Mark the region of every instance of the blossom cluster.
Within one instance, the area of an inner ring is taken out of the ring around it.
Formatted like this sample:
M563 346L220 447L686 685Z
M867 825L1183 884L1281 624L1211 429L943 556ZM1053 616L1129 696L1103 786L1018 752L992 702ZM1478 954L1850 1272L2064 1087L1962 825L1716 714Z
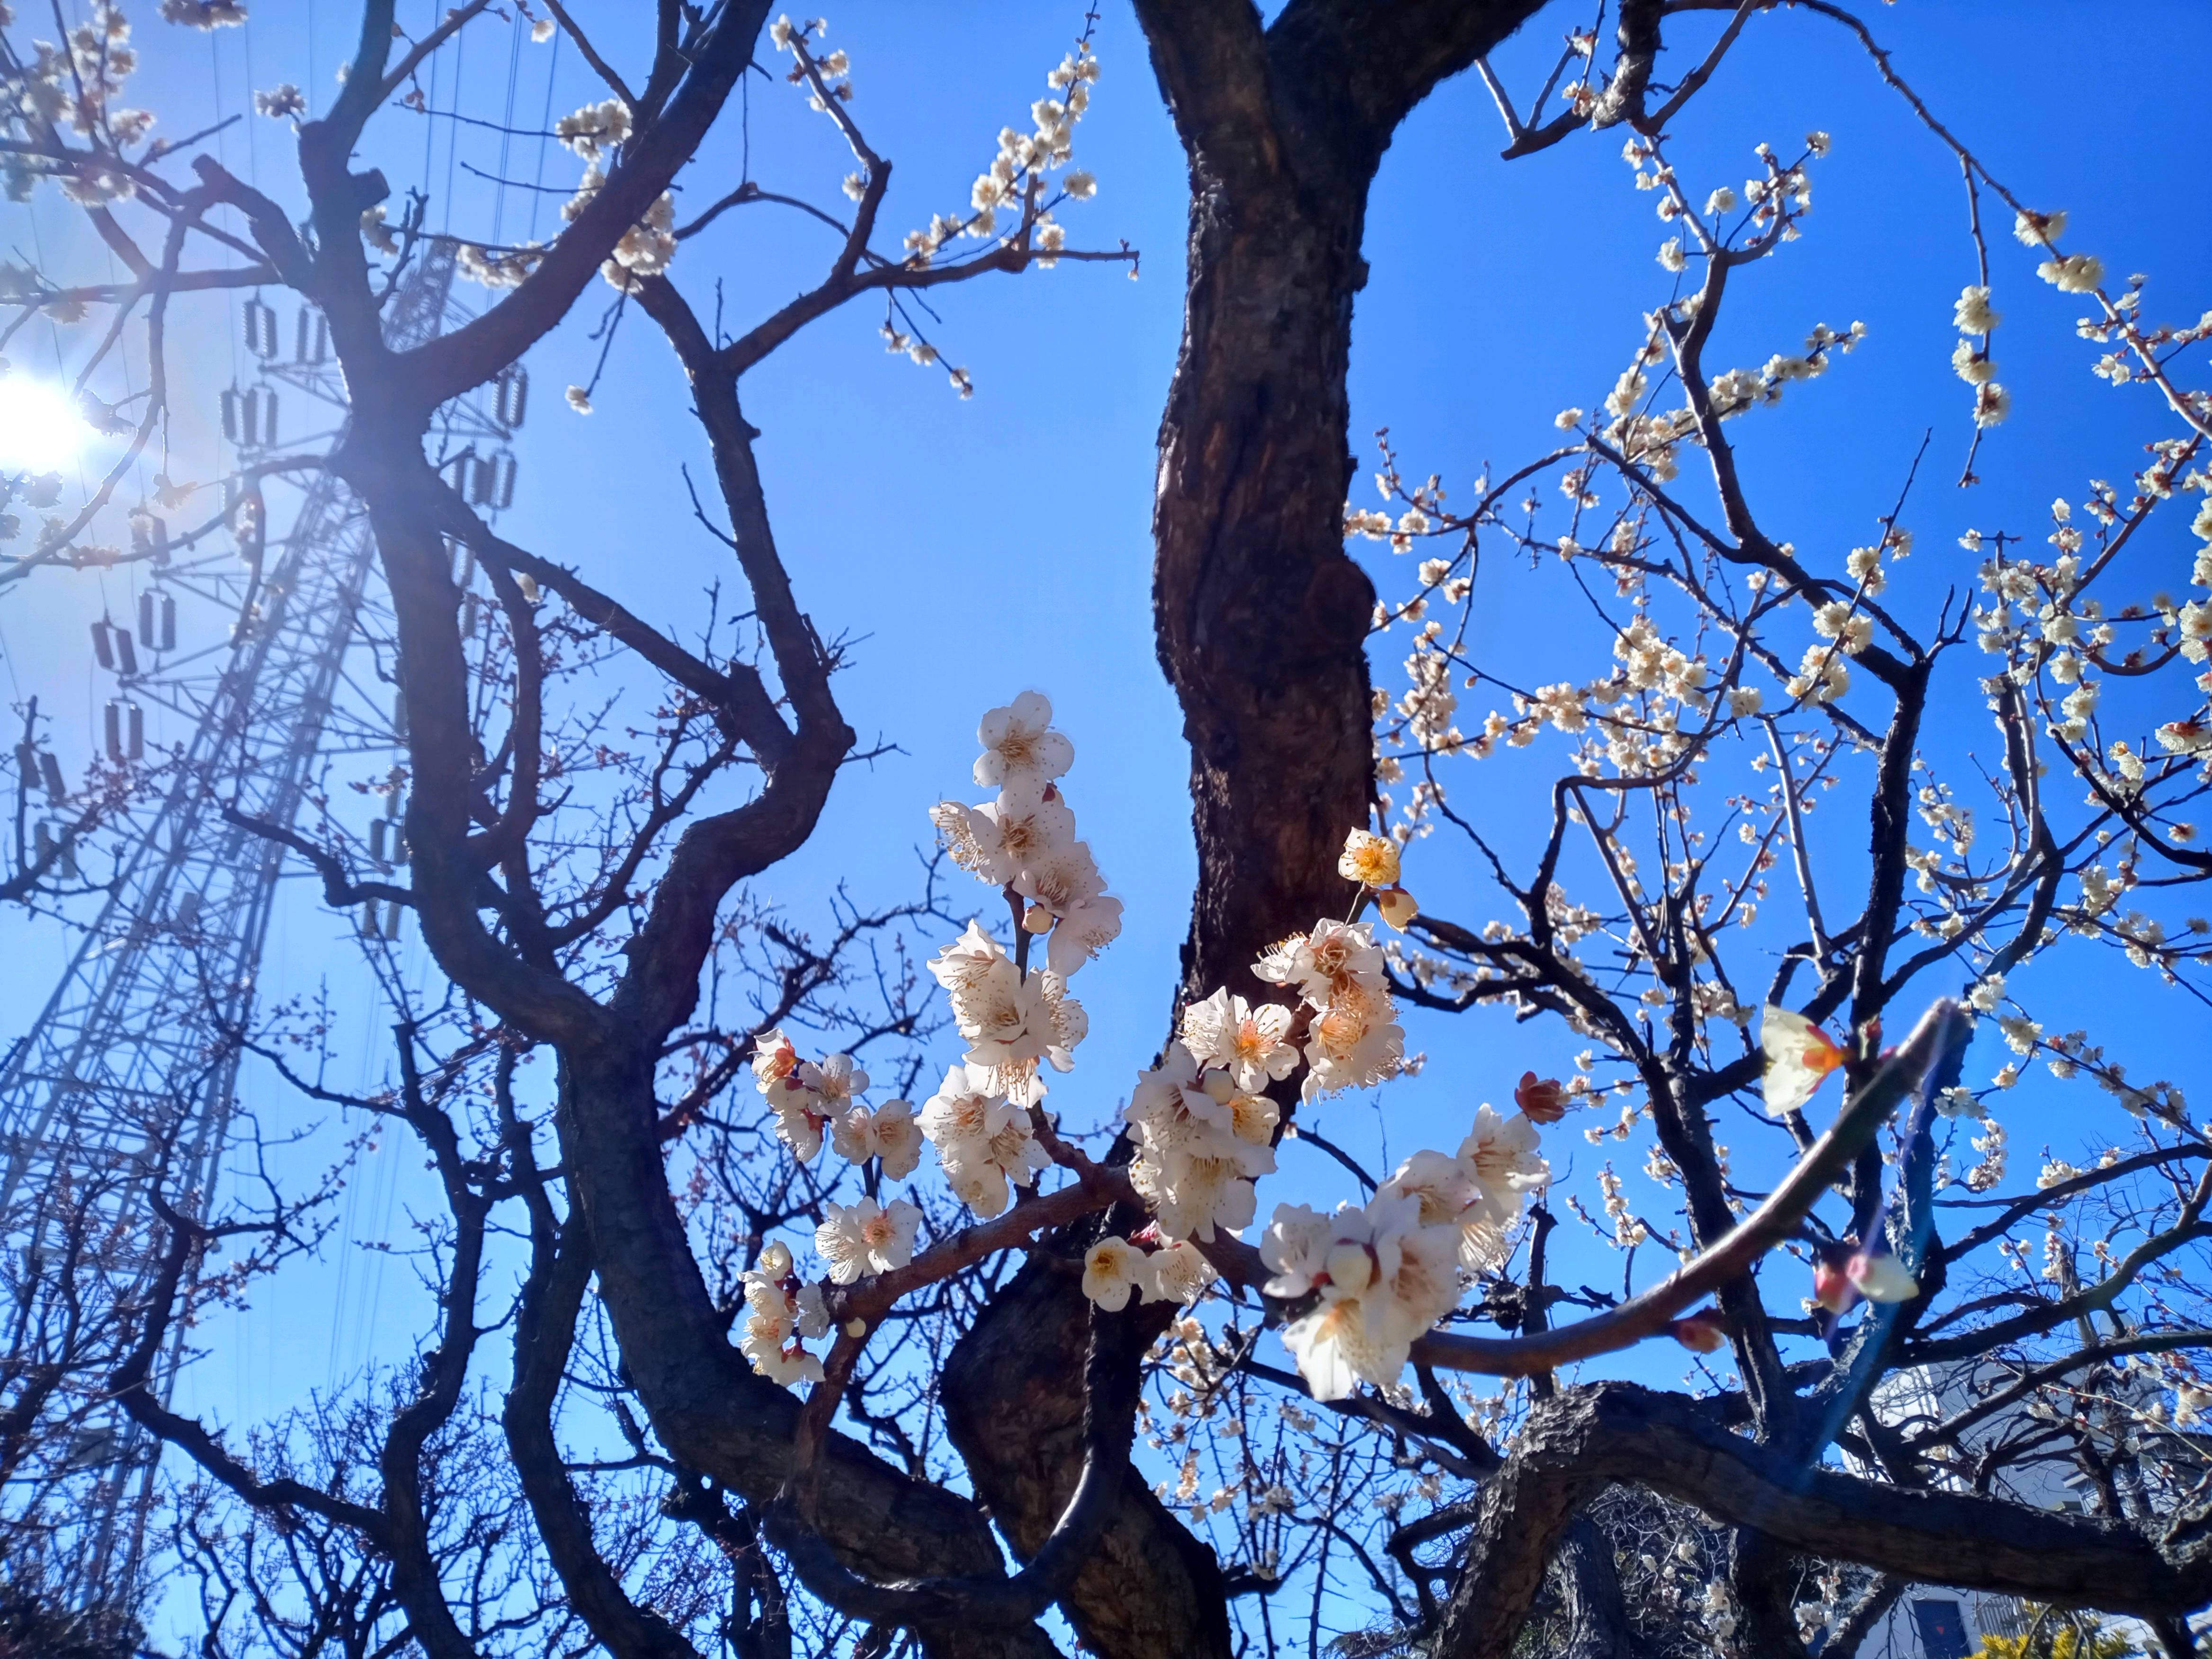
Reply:
M1125 1308L1133 1291L1144 1303L1167 1301L1188 1305L1196 1302L1219 1276L1200 1247L1187 1241L1165 1241L1158 1249L1148 1251L1134 1241L1109 1236L1092 1246L1085 1257L1083 1287L1086 1297L1111 1312Z
M1063 982L1120 934L1121 901L1110 896L1089 846L1076 836L1074 817L1056 782L1073 763L1073 745L1051 726L1051 703L1040 693L1026 690L1011 704L988 712L978 730L984 751L974 766L975 782L998 790L996 799L972 806L946 799L932 809L931 817L943 844L959 866L1024 902L1020 925L1026 934L1047 939L1047 965Z
M553 133L564 147L587 164L574 192L560 208L562 222L573 224L607 184L610 161L633 134L633 116L627 102L611 97L584 106L556 119ZM627 228L600 267L603 278L622 293L635 293L641 280L666 272L678 248L673 192L663 191L640 219ZM543 262L546 247L537 240L500 248L463 240L456 246L456 268L463 277L494 289L516 288ZM371 245L386 254L396 251L396 243L384 225L383 210L377 207L362 215L362 234ZM551 19L539 19L532 30L532 40L550 40ZM589 412L588 401L572 387L568 401L581 412Z
M975 922L929 962L969 1049L922 1110L921 1127L937 1149L956 1195L982 1216L997 1215L1010 1200L1009 1185L1028 1187L1050 1160L1035 1139L1030 1112L1047 1094L1042 1066L1066 1073L1088 1028L1083 1006L1068 993L1068 981L1119 934L1122 914L1078 827L1060 782L1073 763L1073 744L1052 726L1051 704L1041 693L1028 691L985 715L977 732L983 750L972 768L975 782L996 790L994 799L972 805L948 799L931 809L932 820L954 862L1003 891L1019 919L1017 955ZM1029 954L1041 945L1046 963L1032 969Z
M907 233L903 245L908 264L927 267L947 243L962 237L987 240L998 237L1000 210L1016 211L1046 265L1064 245L1064 230L1051 216L1057 200L1088 200L1096 194L1096 177L1080 168L1065 172L1055 202L1041 201L1048 173L1071 167L1074 127L1088 109L1091 88L1099 78L1099 63L1085 39L1048 76L1050 94L1032 103L1030 131L1011 126L1001 128L996 156L972 184L968 214L936 214L927 227Z
M1507 1231L1520 1218L1527 1195L1548 1185L1552 1170L1540 1153L1537 1126L1525 1110L1507 1117L1486 1103L1478 1108L1473 1128L1454 1157L1424 1149L1407 1159L1363 1208L1346 1205L1327 1216L1304 1206L1279 1205L1261 1240L1261 1256L1271 1273L1265 1291L1303 1308L1285 1326L1282 1337L1316 1399L1343 1399L1363 1380L1384 1388L1397 1383L1414 1341L1440 1321L1459 1300L1462 1274L1496 1270L1505 1259Z
M1268 1295L1294 1302L1313 1297L1312 1309L1286 1325L1282 1334L1316 1399L1346 1398L1362 1379L1386 1386L1397 1382L1414 1341L1450 1310L1459 1299L1458 1241L1451 1226L1424 1224L1425 1200L1411 1193L1378 1194L1362 1209L1344 1206L1334 1215L1324 1216L1304 1206L1279 1206L1263 1237L1261 1253L1272 1274L1265 1287Z
M128 170L118 163L122 151L144 142L156 118L147 110L123 106L118 101L138 64L128 21L117 5L98 0L88 20L68 28L59 46L44 40L33 41L20 64L13 64L5 100L9 115L36 137L40 128L62 129L92 140L89 151L73 151L69 161L54 164L38 155L44 143L22 144L0 161L9 198L27 201L40 176L53 176L68 198L88 208L132 197L137 187ZM65 301L46 307L53 320L70 323L80 318L61 313Z
M763 1250L757 1267L741 1274L747 1311L740 1325L739 1348L757 1372L781 1384L822 1379L821 1359L804 1348L804 1341L825 1335L829 1328L821 1286L799 1281L790 1249L779 1242L770 1242Z
M840 1158L877 1172L857 1201L823 1203L813 1243L833 1284L848 1285L913 1262L922 1212L909 1200L880 1197L880 1182L911 1176L927 1142L957 1199L983 1218L997 1216L1064 1152L1042 1111L1045 1068L1068 1072L1087 1024L1067 981L1119 933L1121 916L1060 788L1075 754L1042 695L1027 691L981 721L974 781L997 792L985 803L939 802L930 815L953 860L1006 894L1017 926L1012 952L975 921L928 961L968 1048L917 1114L905 1100L866 1104L871 1079L849 1054L808 1060L781 1028L762 1034L750 1063L780 1138L803 1164L830 1145ZM1186 1007L1164 1060L1141 1075L1124 1115L1135 1143L1127 1179L1152 1216L1133 1237L1100 1238L1085 1258L1084 1292L1108 1310L1139 1301L1197 1302L1218 1277L1203 1247L1254 1222L1256 1179L1272 1171L1291 1084L1304 1101L1381 1082L1403 1069L1403 1038L1368 905L1401 928L1419 913L1402 883L1397 842L1357 829L1348 834L1338 869L1357 891L1350 920L1327 919L1272 947L1254 967L1256 978L1295 993L1295 1000L1250 1002L1224 988ZM1365 1206L1325 1218L1301 1206L1279 1206L1268 1230L1269 1293L1300 1304L1284 1337L1317 1395L1337 1398L1360 1381L1395 1384L1412 1342L1457 1303L1462 1278L1500 1267L1528 1194L1550 1181L1536 1127L1565 1114L1567 1089L1528 1074L1510 1117L1484 1104L1455 1156L1417 1152ZM787 1247L774 1244L745 1279L748 1315L740 1345L760 1373L786 1383L821 1376L805 1341L826 1331L823 1287L799 1282Z
M1254 967L1257 979L1297 990L1298 1004L1250 1003L1224 988L1185 1008L1178 1036L1158 1066L1143 1073L1124 1115L1136 1141L1129 1178L1170 1245L1148 1270L1174 1283L1174 1252L1248 1226L1255 1216L1255 1180L1273 1171L1281 1109L1267 1091L1303 1070L1302 1099L1376 1085L1401 1069L1404 1043L1371 921L1325 920L1272 948ZM1286 1325L1283 1337L1316 1398L1341 1399L1362 1379L1384 1387L1396 1383L1413 1343L1458 1302L1461 1273L1497 1268L1527 1194L1549 1182L1534 1120L1526 1110L1506 1118L1485 1103L1455 1158L1424 1150L1407 1160L1366 1206L1323 1216L1303 1206L1278 1206L1262 1245L1270 1297L1311 1305ZM1347 839L1339 870L1397 927L1410 921L1418 907L1400 884L1400 849L1389 839L1355 830ZM1085 1290L1103 1305L1121 1306L1127 1282L1144 1289L1146 1261L1120 1239L1094 1246ZM1529 1095L1555 1118L1559 1090Z
M207 32L219 27L243 26L248 19L247 7L240 0L161 0L160 15L165 21Z
M776 1117L776 1133L801 1163L810 1162L820 1152L825 1127L832 1130L832 1145L839 1155L856 1163L879 1158L885 1176L898 1180L911 1173L920 1158L921 1134L909 1102L894 1099L872 1110L860 1097L868 1091L870 1079L848 1054L830 1054L817 1062L801 1060L791 1038L778 1027L758 1037L751 1064L757 1087Z
M975 921L928 962L969 1048L918 1112L903 1098L868 1106L869 1075L848 1053L808 1060L781 1027L759 1036L750 1060L757 1087L775 1116L776 1134L802 1164L818 1158L826 1139L837 1157L896 1182L915 1172L925 1143L935 1150L949 1186L962 1202L986 1218L1006 1210L1013 1187L1030 1188L1049 1162L1031 1113L1046 1095L1042 1067L1066 1072L1088 1026L1081 1004L1067 994L1067 980L1119 933L1121 915L1057 786L1074 760L1073 744L1051 726L1050 702L1033 691L984 716L974 778L998 793L976 807L944 802L932 814L957 861L1008 893L1020 910L1020 953L1012 956ZM907 1199L880 1200L872 1182L869 1194L849 1205L825 1200L814 1247L838 1285L905 1267L912 1260L922 1212ZM806 1356L800 1302L786 1310L748 1279L753 1322L744 1350L760 1371L782 1382L819 1376L818 1362ZM1029 966L1030 944L1041 942L1050 966ZM778 1270L767 1277L793 1298L801 1294Z

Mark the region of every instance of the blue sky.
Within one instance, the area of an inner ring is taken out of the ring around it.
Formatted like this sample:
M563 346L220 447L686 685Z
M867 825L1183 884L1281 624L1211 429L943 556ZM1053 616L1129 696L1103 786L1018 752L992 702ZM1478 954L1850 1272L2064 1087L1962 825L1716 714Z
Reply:
M1178 713L1153 659L1149 606L1153 439L1178 339L1184 167L1126 8L1109 3L1097 35L1104 75L1077 145L1100 195L1065 215L1073 244L1141 248L1142 279L1077 264L946 291L931 337L976 383L972 401L884 349L862 307L818 323L744 383L781 542L804 606L856 644L840 696L861 735L898 748L842 780L816 841L762 885L805 914L838 878L865 900L902 896L930 802L965 787L976 715L1027 685L1048 691L1079 753L1068 793L1128 916L1123 939L1078 983L1092 1024L1079 1069L1054 1097L1078 1123L1109 1115L1160 1042L1194 878ZM1779 533L1806 547L1854 545L1892 504L1926 427L1936 433L1907 519L1924 550L1915 582L1972 580L1953 538L1969 525L2039 533L2051 495L2126 470L2158 426L2139 399L2091 381L2071 314L1997 226L2000 348L2016 413L1982 452L1978 489L1954 490L1966 395L1949 370L1952 298L1973 273L1957 168L1841 33L1796 14L1757 18L1682 128L1675 161L1696 188L1743 180L1760 139L1790 149L1809 127L1834 134L1805 238L1739 284L1725 337L1738 361L1794 349L1812 323L1867 322L1869 343L1826 377L1738 428ZM1617 136L1584 136L1510 164L1486 93L1462 76L1407 121L1376 182L1353 352L1352 441L1365 473L1372 429L1387 423L1411 471L1462 482L1548 447L1556 410L1600 402L1666 289L1650 198L1631 190ZM1873 22L1913 84L2027 200L2071 210L2075 236L2115 270L2152 272L2152 312L2192 319L2212 296L2190 288L2212 264L2212 223L2180 179L2202 139L2200 82L2212 13L2191 3L2130 7L2127 54L2084 47L2094 15L2076 5L1951 3L1882 7ZM562 409L559 388L592 374L601 294L530 358L537 387L507 535L582 570L646 615L680 626L727 562L692 520L678 465L702 459L672 356L639 317L623 322L590 418ZM857 118L896 170L884 221L894 231L963 203L1002 125L1020 120L1081 21L1075 5L848 3L830 39L854 54ZM423 1304L403 1266L336 1249L328 1264L268 1288L192 1377L193 1403L234 1422L259 1418L414 1337ZM167 131L288 78L325 100L350 20L337 0L294 1L209 41L140 26ZM1524 1066L1558 1066L1573 1045L1484 1016L1408 1025L1431 1069L1383 1097L1390 1153L1456 1141L1476 1101L1504 1099ZM677 259L673 279L740 326L814 278L830 253L830 234L779 208L737 211ZM430 225L476 235L527 225L527 198L470 176L500 166L501 135L392 111L369 140L396 186L430 185ZM56 576L0 597L0 650L15 695L40 690L65 714L57 743L82 756L103 689L82 646L91 585ZM559 112L599 95L580 63L488 31L460 66L463 111L523 127ZM382 1072L379 1015L340 921L299 890L279 911L265 985L326 983L359 1031L361 1081ZM2117 1046L2207 1097L2197 1012L2120 967L2080 988ZM848 160L827 123L782 84L752 83L752 175L835 210ZM2036 1144L2122 1133L2100 1096L2039 1079L2013 1100L2015 1189L2030 1179ZM1476 641L1501 673L1542 679L1549 617L1510 574ZM416 1159L386 1143L344 1200L348 1236L376 1237L415 1190ZM17 970L0 994L10 1031L34 1010L61 959L58 928L0 915ZM177 425L205 477L213 388L230 369L222 304L192 310L209 392ZM228 160L296 208L280 125L252 118L223 137ZM1576 14L1554 8L1498 56L1524 100ZM742 140L733 119L683 181L687 210L735 182ZM1480 781L1486 815L1524 822L1540 773L1501 758ZM1277 1198L1349 1196L1330 1167L1290 1152ZM1471 889L1415 852L1408 878L1444 914ZM52 198L7 214L17 242L70 234ZM1330 1126L1370 1146L1386 1125L1354 1106ZM300 1110L260 1076L249 1085L272 1121ZM508 174L534 177L536 141L507 143ZM580 167L554 148L542 177L565 189ZM1383 646L1377 672L1394 684L1402 647ZM2188 566L2177 525L2168 540L2179 587Z

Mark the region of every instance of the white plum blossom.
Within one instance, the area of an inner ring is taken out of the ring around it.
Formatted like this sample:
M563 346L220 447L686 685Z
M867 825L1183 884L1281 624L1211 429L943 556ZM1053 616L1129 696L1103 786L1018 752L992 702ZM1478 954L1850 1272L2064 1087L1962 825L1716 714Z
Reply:
M850 1162L861 1163L871 1158L881 1158L883 1175L890 1180L902 1180L912 1173L920 1159L923 1137L909 1102L892 1099L872 1111L864 1105L854 1105L836 1119L832 1131L834 1150Z
M836 1115L857 1100L869 1088L869 1074L859 1068L852 1055L836 1053L817 1063L800 1061L796 1071L797 1080L826 1111L823 1115Z
M1009 882L1014 890L1055 917L1065 915L1103 893L1105 882L1086 842L1073 841L1039 850Z
M1323 919L1310 934L1294 934L1272 948L1254 967L1255 975L1266 982L1296 986L1314 1006L1325 1007L1338 988L1347 986L1379 994L1386 985L1383 951L1373 940L1371 923L1347 924Z
M1218 1273L1200 1247L1184 1241L1171 1242L1147 1259L1152 1275L1147 1298L1187 1304L1194 1304L1218 1279Z
M631 135L631 114L628 105L618 98L610 98L593 105L587 105L556 120L554 135L573 153L587 161L597 161L605 149L619 146Z
M2038 275L2063 293L2090 293L2095 291L2103 282L2104 270L2100 259L2088 253L2075 253L2045 261L2038 266Z
M849 1206L827 1201L815 1236L816 1251L830 1266L830 1279L841 1285L906 1266L912 1258L914 1241L922 1214L917 1206L898 1198L884 1206L872 1198L862 1197Z
M1346 878L1376 889L1395 886L1401 879L1401 854L1397 844L1388 837L1356 829L1349 832L1338 864L1339 873Z
M1276 1167L1273 1150L1265 1141L1246 1138L1262 1116L1249 1108L1240 1113L1235 1088L1224 1072L1203 1073L1189 1050L1178 1042L1170 1045L1160 1067L1141 1074L1123 1118L1137 1133L1138 1151L1128 1169L1132 1184L1152 1209L1164 1237L1212 1242L1218 1228L1239 1230L1253 1219L1256 1200L1252 1182Z
M1984 351L1978 349L1970 340L1962 338L1954 344L1952 362L1954 371L1961 380L1978 387L1992 380L1996 371L1996 361Z
M1772 1004L1763 1008L1759 1042L1765 1057L1763 1084L1766 1110L1778 1117L1802 1109L1829 1073L1843 1065L1843 1051L1820 1027L1802 1015Z
M1118 1311L1127 1305L1132 1291L1144 1291L1152 1285L1152 1273L1146 1254L1126 1239L1109 1236L1092 1245L1085 1256L1082 1286L1085 1296L1106 1311Z
M1000 963L1008 961L1004 949L973 920L960 937L943 948L927 965L945 991L957 998L981 982Z
M1048 948L1048 966L1065 980L1083 966L1120 935L1123 907L1121 900L1101 891L1073 902L1055 914Z
M1080 1002L1066 994L1066 982L1060 975L1046 969L1031 975L1047 1011L1049 1030L1044 1059L1063 1074L1073 1070L1074 1049L1088 1034L1088 1017Z
M1478 1107L1474 1125L1456 1154L1473 1178L1492 1224L1501 1228L1519 1219L1525 1194L1547 1187L1551 1178L1550 1164L1540 1154L1540 1135L1535 1122L1523 1111L1506 1116L1486 1103Z
M789 1037L779 1027L763 1035L757 1042L751 1064L757 1088L776 1116L776 1133L802 1164L811 1160L821 1149L823 1127L845 1103L831 1108L805 1080L809 1073L819 1080L826 1075L823 1068L800 1060ZM850 1094L851 1065L849 1056L835 1056L844 1064L835 1071L838 1088ZM860 1083L865 1087L866 1075L860 1073Z
M810 1162L820 1151L828 1115L815 1109L812 1097L803 1090L792 1090L779 1097L772 1097L769 1103L776 1116L775 1133L801 1164Z
M1209 998L1184 1009L1181 1030L1182 1042L1200 1065L1224 1067L1238 1090L1248 1092L1263 1089L1268 1081L1286 1078L1298 1063L1297 1049L1287 1040L1293 1017L1291 1009L1268 1002L1254 1007L1224 988Z
M1279 1206L1262 1243L1262 1257L1273 1273L1266 1287L1268 1295L1284 1299L1317 1298L1312 1309L1285 1326L1281 1336L1316 1400L1347 1398L1361 1380L1385 1388L1397 1384L1414 1340L1427 1332L1457 1302L1457 1231L1422 1223L1420 1201L1410 1195L1378 1195L1361 1211L1346 1206L1326 1219L1303 1206Z
M772 1100L793 1078L799 1062L794 1044L780 1027L772 1029L757 1038L750 1065L760 1092Z
M1475 1270L1497 1266L1505 1255L1504 1233L1492 1219L1486 1196L1467 1161L1425 1149L1412 1155L1378 1190L1377 1196L1414 1198L1418 1202L1423 1224L1457 1230L1459 1258L1462 1265Z
M804 1341L825 1335L829 1324L819 1286L799 1284L793 1273L790 1250L780 1243L770 1243L763 1251L757 1267L739 1274L748 1310L739 1324L738 1346L756 1372L781 1385L822 1380L821 1359L804 1348Z
M974 871L981 879L995 885L1012 884L1027 869L1075 844L1075 816L1053 789L1035 794L1009 787L996 801L967 810L968 826L979 855Z
M950 1184L962 1201L987 1218L1004 1212L1010 1200L1009 1183L1029 1188L1048 1161L1031 1133L1027 1115L994 1087L994 1074L987 1070L963 1064L949 1067L940 1089L925 1103L917 1123L938 1152Z
M1352 982L1342 986L1313 1018L1304 1054L1310 1068L1302 1091L1308 1099L1351 1088L1371 1086L1395 1074L1403 1055L1404 1030L1395 1023L1395 1008L1389 997Z
M974 764L974 780L981 787L1000 788L1029 785L1041 791L1043 785L1064 775L1074 763L1073 745L1065 735L1051 728L1052 708L1048 697L1029 690L1018 695L1011 704L989 710L978 726L978 738L985 751Z
M288 118L303 116L307 112L307 106L305 96L295 83L284 82L267 91L255 91L253 100L257 113L274 118Z
M1010 959L1001 959L978 981L952 997L954 1018L962 1035L969 1040L968 1063L992 1073L1002 1091L1020 1105L1030 1105L1042 1091L1036 1078L1036 1065L1060 1038L1054 1014L1036 975L1024 978Z
M1383 951L1374 943L1371 923L1343 923L1323 919L1307 934L1294 934L1271 948L1254 966L1255 975L1265 982L1297 987L1313 1013L1304 1053L1310 1069L1303 1087L1305 1097L1376 1083L1395 1073L1403 1049L1403 1031L1395 1022L1395 1008L1387 993Z
M1990 293L1987 286L1970 285L1964 288L1954 307L1954 321L1958 329L1964 333L1985 334L1994 331L2002 320L2002 316L1990 306Z
M1123 906L1109 894L1089 846L1077 838L1074 816L1055 781L1073 763L1073 745L1050 726L1050 702L1033 690L986 715L979 733L986 750L975 764L976 781L999 787L998 799L972 807L948 799L930 809L940 842L961 867L1030 902L1020 920L1024 933L1048 936L1045 964L1065 981L1120 935ZM930 965L942 984L957 995L984 969L983 957L1001 951L972 922L967 933Z

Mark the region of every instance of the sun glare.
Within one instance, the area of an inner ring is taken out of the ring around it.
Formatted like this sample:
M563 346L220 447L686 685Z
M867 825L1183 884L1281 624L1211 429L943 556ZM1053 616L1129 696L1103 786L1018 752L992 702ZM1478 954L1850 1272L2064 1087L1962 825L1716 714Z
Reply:
M42 471L59 469L74 460L91 433L70 400L58 385L21 374L0 375L0 470Z

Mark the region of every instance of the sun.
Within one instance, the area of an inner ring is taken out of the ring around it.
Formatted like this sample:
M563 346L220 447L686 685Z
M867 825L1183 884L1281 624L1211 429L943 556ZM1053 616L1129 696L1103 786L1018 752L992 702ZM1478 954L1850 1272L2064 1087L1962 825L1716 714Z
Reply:
M0 374L0 471L46 471L58 469L73 462L93 434L70 398L58 385L19 374Z

